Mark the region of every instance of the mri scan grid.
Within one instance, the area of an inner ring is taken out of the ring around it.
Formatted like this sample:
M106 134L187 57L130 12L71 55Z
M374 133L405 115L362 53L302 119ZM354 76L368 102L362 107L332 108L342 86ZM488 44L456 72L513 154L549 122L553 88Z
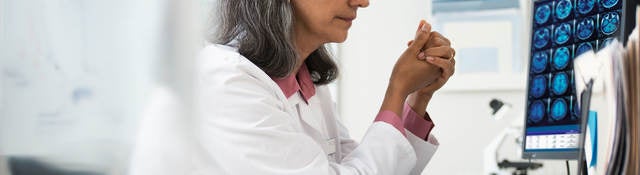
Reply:
M570 124L575 124L578 120L578 113L575 88L575 78L573 72L573 59L581 54L591 50L603 48L620 34L622 10L622 0L539 0L534 2L532 29L531 51L529 75L527 121L527 126L544 126Z

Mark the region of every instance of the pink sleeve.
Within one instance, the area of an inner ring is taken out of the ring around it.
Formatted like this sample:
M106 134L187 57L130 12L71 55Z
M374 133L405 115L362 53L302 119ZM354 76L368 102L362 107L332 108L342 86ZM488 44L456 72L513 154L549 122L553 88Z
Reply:
M403 125L403 120L395 113L391 111L387 110L379 112L379 113L375 119L374 122L376 122L380 121L385 122L393 126L397 129L405 136L406 136L406 134Z
M405 104L403 112L404 125L404 129L405 128L415 135L426 140L428 137L431 131L434 127L435 126L428 114L425 114L425 117L421 116L411 109L411 107L407 104Z

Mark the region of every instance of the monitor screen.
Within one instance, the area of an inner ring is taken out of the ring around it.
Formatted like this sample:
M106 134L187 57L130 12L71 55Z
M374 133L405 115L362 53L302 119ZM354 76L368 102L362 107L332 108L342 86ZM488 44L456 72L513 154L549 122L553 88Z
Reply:
M597 50L604 47L615 39L622 39L625 34L623 27L625 2L621 0L535 0L533 4L531 22L532 26L528 78L525 129L524 133L523 158L554 159L576 159L578 155L581 129L578 105L575 89L575 78L573 68L573 59L579 55L590 50Z

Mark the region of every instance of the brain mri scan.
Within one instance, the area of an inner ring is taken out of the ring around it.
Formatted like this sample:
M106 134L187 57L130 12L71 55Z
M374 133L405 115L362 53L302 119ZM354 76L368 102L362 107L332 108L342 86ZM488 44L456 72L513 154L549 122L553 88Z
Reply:
M530 88L530 94L535 98L539 98L546 94L545 93L547 88L547 82L548 80L546 76L542 75L537 75L539 76L534 77L531 83Z
M534 35L534 46L539 49L546 47L548 45L551 33L549 29L547 28L543 28L536 30L536 31Z
M579 14L583 15L591 13L595 8L596 2L596 0L577 0L576 3L576 9Z
M569 110L567 100L566 100L563 98L556 98L558 99L554 99L551 105L550 112L550 118L554 121L556 121L564 119L567 115Z
M568 18L571 14L573 7L572 1L568 0L559 0L556 4L555 9L556 19L559 20L563 20Z
M569 48L567 47L560 47L555 51L552 63L554 69L557 70L562 70L568 67L570 59L571 59L571 53Z
M585 18L581 20L580 20L577 25L576 34L577 38L581 40L587 40L594 36L595 26L595 20L592 18Z
M571 28L572 28L570 23L562 23L555 28L554 33L554 40L556 44L561 45L566 43L570 40L572 31Z
M534 53L533 59L531 65L532 68L531 68L534 73L541 73L545 71L546 70L549 59L549 55L548 53L543 51L544 52L540 52Z
M568 74L563 72L556 74L552 79L551 89L555 96L556 95L564 95L569 89L570 78Z
M528 118L530 122L537 123L543 120L546 112L546 107L544 103L540 100L535 100L529 107L529 118Z
M534 18L535 18L535 22L539 25L547 23L549 21L551 14L551 8L549 4L544 4L546 5L542 5L536 8Z
M575 52L576 56L578 56L584 53L594 49L594 44L590 42L586 42L582 43L578 44L578 45Z
M528 119L527 123L536 126L544 126L570 123L578 117L573 99L576 99L575 85L573 73L573 60L586 52L602 49L614 40L623 32L623 0L534 0L532 11L532 24L528 75L527 100L528 107L526 112Z
M618 29L620 25L620 15L616 12L610 12L601 16L600 25L600 30L602 34L607 35L611 35L615 33Z

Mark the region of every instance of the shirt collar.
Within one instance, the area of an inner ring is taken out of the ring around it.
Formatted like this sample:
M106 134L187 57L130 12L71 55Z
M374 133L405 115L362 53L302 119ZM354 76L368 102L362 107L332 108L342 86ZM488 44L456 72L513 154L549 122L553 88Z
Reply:
M306 64L302 64L302 65L296 74L292 74L286 77L282 78L271 78L276 82L283 92L287 98L291 97L294 94L299 91L307 104L308 104L309 99L315 95L315 85L314 85L310 74Z

